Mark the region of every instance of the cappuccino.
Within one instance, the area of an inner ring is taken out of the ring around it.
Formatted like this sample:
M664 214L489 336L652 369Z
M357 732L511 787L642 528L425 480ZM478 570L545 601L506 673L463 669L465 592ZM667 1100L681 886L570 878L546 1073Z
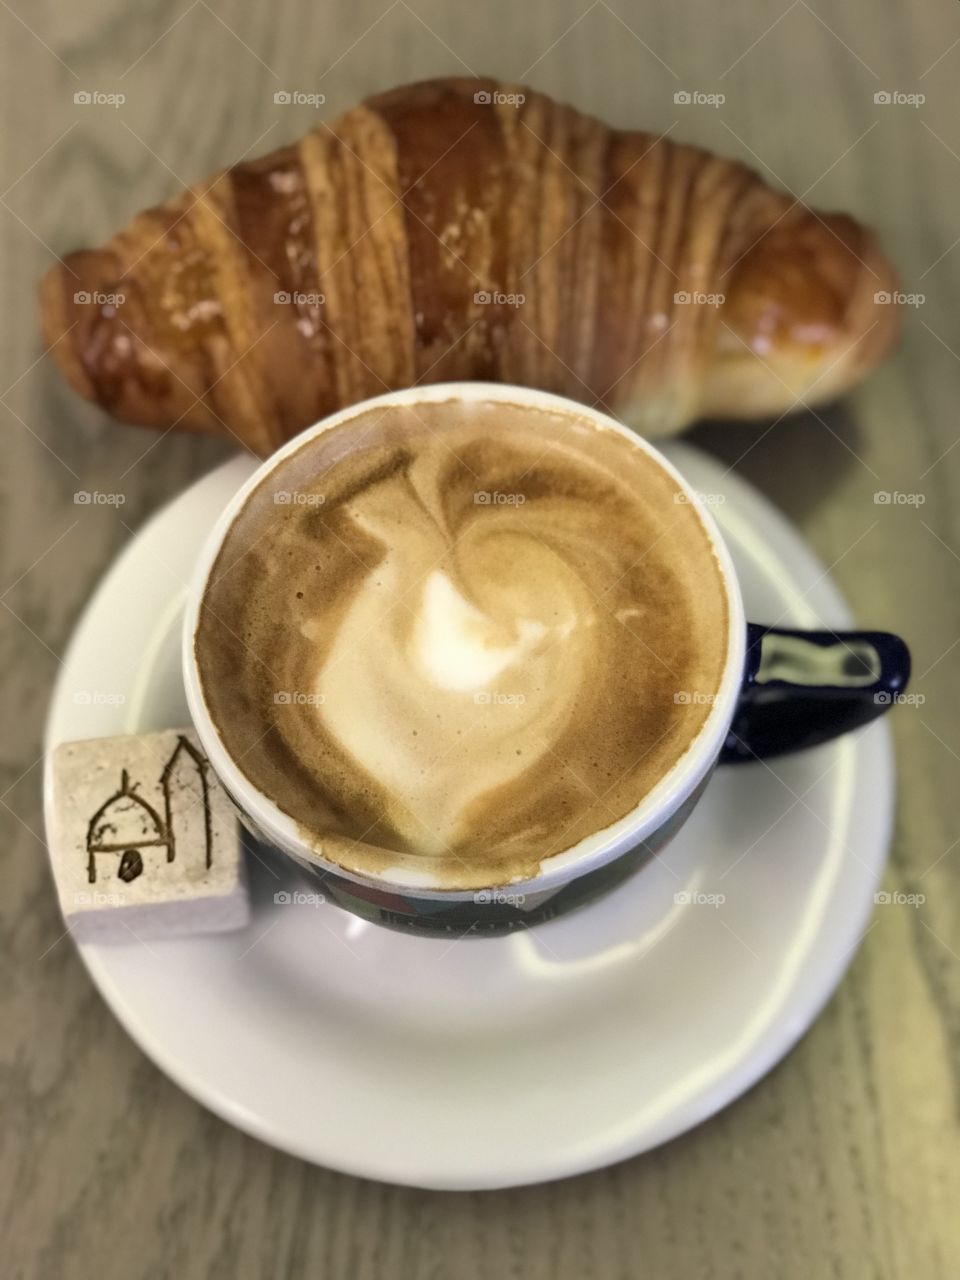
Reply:
M371 407L315 436L276 465L246 500L225 537L205 588L194 643L204 699L228 753L250 782L296 822L307 843L327 860L360 874L401 867L406 881L466 890L533 877L543 862L626 816L684 755L711 712L727 657L728 605L724 578L699 511L661 465L622 433L577 413L490 400L452 400Z

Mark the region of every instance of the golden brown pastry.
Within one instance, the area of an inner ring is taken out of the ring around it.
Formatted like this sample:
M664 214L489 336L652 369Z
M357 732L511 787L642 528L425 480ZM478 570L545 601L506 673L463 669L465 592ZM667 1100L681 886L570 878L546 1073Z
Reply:
M846 215L819 215L769 187L743 165L645 133L616 131L540 94L487 80L453 79L421 83L382 94L270 155L225 170L167 203L142 213L100 249L71 253L45 276L41 293L43 332L60 370L80 393L126 422L233 434L262 455L328 412L388 389L452 379L498 380L546 388L604 408L649 435L673 434L699 416L748 417L780 414L802 399L814 404L843 392L880 361L896 336L897 308L874 301L894 288L892 269L869 232Z

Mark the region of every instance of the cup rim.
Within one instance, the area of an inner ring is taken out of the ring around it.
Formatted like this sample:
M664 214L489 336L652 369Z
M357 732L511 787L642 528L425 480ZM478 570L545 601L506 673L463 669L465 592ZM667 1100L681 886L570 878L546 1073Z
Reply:
M654 445L608 414L560 395L513 384L457 381L387 392L341 409L304 429L262 462L225 505L205 540L189 583L182 627L182 667L189 714L212 765L232 798L269 842L295 858L327 872L373 889L444 902L473 901L482 890L508 887L513 892L531 894L555 888L603 866L641 844L690 797L712 769L726 737L740 691L746 644L746 622L740 589L732 558L713 516L678 470ZM720 684L709 713L687 749L632 810L613 823L543 861L535 877L469 889L445 888L425 874L421 877L401 866L360 873L319 854L299 833L297 823L245 776L230 754L206 704L196 656L194 640L208 579L227 533L250 496L279 465L314 438L375 408L455 399L499 401L578 415L591 420L598 428L616 431L644 452L666 472L693 505L710 542L719 567L728 607L727 653Z

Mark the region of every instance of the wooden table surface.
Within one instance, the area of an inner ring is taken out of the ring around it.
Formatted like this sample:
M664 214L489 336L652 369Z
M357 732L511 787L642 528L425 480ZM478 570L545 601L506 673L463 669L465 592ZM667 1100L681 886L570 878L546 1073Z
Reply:
M960 128L960 7L951 1L743 0L626 5L625 0L497 0L457 8L437 0L156 1L79 0L55 6L0 0L4 109L1 182L3 372L2 807L7 890L2 896L2 1275L46 1280L219 1277L499 1277L866 1278L935 1280L960 1275L957 1042L960 1025L958 705L960 514ZM880 906L850 971L817 1024L783 1063L737 1104L667 1147L601 1172L542 1187L486 1194L440 1194L379 1185L308 1166L236 1132L185 1096L143 1056L110 1016L63 933L46 867L40 793L43 715L69 633L98 578L150 513L231 451L229 443L122 429L72 395L41 356L35 313L36 282L56 253L102 240L136 211L223 164L298 136L316 118L313 108L274 105L276 89L325 93L327 119L365 94L402 81L472 70L525 81L619 124L666 130L745 160L816 206L848 210L877 226L911 294L899 353L855 395L818 417L803 413L765 434L754 426L701 425L691 436L755 483L802 528L865 624L903 631L912 642L920 705L897 708L892 719L898 759L898 820L886 887L925 895L922 907ZM76 507L79 488L125 493L122 512ZM676 90L725 94L722 107L675 105ZM74 92L124 93L123 107L74 105ZM925 95L922 105L875 104L876 92ZM922 495L923 503L876 505L877 490Z

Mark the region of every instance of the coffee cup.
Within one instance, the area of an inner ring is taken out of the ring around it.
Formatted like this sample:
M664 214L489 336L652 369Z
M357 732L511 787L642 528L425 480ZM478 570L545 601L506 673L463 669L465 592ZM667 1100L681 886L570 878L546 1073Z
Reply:
M189 710L210 761L249 830L319 880L326 899L370 921L422 934L478 936L541 923L613 889L665 845L694 809L714 769L812 746L867 723L894 703L909 677L909 655L902 640L883 632L801 632L747 623L733 562L709 510L666 457L607 415L545 392L500 384L449 383L390 393L325 418L259 466L220 515L201 553L188 595L183 634L183 670ZM495 687L506 670L517 687Z

